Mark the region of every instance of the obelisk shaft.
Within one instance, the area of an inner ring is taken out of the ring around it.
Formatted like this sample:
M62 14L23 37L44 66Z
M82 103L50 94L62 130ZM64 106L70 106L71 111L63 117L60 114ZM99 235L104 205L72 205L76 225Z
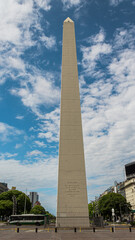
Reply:
M81 116L80 99L79 88L78 75L75 38L74 25L72 19L68 19L64 21L63 32L63 38L62 61L62 70L61 93L61 102L60 125L60 131L59 154L59 162L58 185L57 208L57 221L56 225L62 227L89 227L88 206L85 169L84 152L83 146L82 125Z

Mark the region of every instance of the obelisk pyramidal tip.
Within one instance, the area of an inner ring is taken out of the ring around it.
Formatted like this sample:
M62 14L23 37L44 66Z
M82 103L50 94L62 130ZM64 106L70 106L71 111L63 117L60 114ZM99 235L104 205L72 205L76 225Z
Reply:
M62 60L62 69L61 92L61 102L60 125L60 130L59 153L59 163L58 184L57 207L57 212L56 227L89 227L88 201L87 198L86 177L85 170L84 151L83 147L82 124L81 118L80 97L79 91L78 72L77 66L76 47L74 26L74 22L69 18L64 21L63 28L63 37Z
M64 22L74 22L69 18L70 17L66 18Z

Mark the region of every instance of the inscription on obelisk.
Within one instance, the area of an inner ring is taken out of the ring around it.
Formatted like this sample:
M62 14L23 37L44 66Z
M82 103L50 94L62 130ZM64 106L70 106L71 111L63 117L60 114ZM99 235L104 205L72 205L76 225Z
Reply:
M86 177L85 171L84 150L83 146L82 125L81 116L80 99L79 88L78 75L75 38L74 23L69 17L64 21L63 30L63 37L62 60L62 69L61 92L61 102L60 125L60 130L59 153L59 161L58 184L57 207L57 216L56 223L57 227L88 227L89 225L88 202L87 198Z

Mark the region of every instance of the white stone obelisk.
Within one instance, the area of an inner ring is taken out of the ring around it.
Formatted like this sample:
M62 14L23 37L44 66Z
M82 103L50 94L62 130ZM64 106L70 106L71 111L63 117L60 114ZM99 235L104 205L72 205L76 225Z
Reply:
M81 117L80 98L79 90L78 73L76 51L75 34L74 27L74 23L69 17L64 21L63 32L63 38L62 61L62 70L61 93L61 102L60 125L60 130L59 153L59 161L58 184L57 207L57 212L56 227L89 227L88 201L87 198L86 175L85 171L84 150L83 146L82 125Z

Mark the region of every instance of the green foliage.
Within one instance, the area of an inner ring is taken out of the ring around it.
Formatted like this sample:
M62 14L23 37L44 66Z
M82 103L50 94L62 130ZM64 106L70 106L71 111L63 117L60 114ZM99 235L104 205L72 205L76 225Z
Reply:
M37 205L35 206L31 209L30 213L35 214L45 214L46 212L44 208L45 207L39 206L41 205Z
M133 221L130 223L132 227L135 227L135 221Z
M89 214L89 218L92 218L94 216L95 210L95 202L92 202L88 204Z
M24 212L25 199L26 197L26 212L29 213L31 209L31 203L29 197L27 196L23 193L21 193L17 198L17 204L18 210L18 214L20 214Z
M21 194L22 194L22 192L17 190L9 190L11 191L4 192L0 194L0 200L8 200L12 201L12 199L13 195L17 197L16 198Z
M12 201L8 200L0 200L0 216L8 216L12 214L13 205Z
M4 201L3 202L6 204L2 205L1 204L3 210L0 213L1 213L0 215L4 216L8 216L12 214L13 206L13 196L15 196L17 201L17 214L25 213L24 212L25 196L26 196L26 212L29 213L31 208L31 206L30 199L22 192L17 190L9 190L11 191L4 192L0 194L0 202Z
M56 217L47 211L46 210L46 214L49 216L49 220L50 219L53 220L51 219L56 219Z
M55 219L55 216L54 216L48 212L45 211L44 207L38 205L34 206L31 210L31 203L29 197L24 194L23 192L16 190L9 190L11 191L4 192L0 194L0 216L8 216L12 215L13 209L13 196L17 197L16 198L17 204L17 214L21 214L24 213L25 197L26 199L26 213L41 214L48 214L50 219Z
M98 208L99 206L100 213L104 216L102 217L111 219L112 215L112 208L114 208L115 214L116 216L120 216L125 213L130 212L131 207L129 203L127 203L125 198L120 194L116 193L109 193L105 195L99 200Z

